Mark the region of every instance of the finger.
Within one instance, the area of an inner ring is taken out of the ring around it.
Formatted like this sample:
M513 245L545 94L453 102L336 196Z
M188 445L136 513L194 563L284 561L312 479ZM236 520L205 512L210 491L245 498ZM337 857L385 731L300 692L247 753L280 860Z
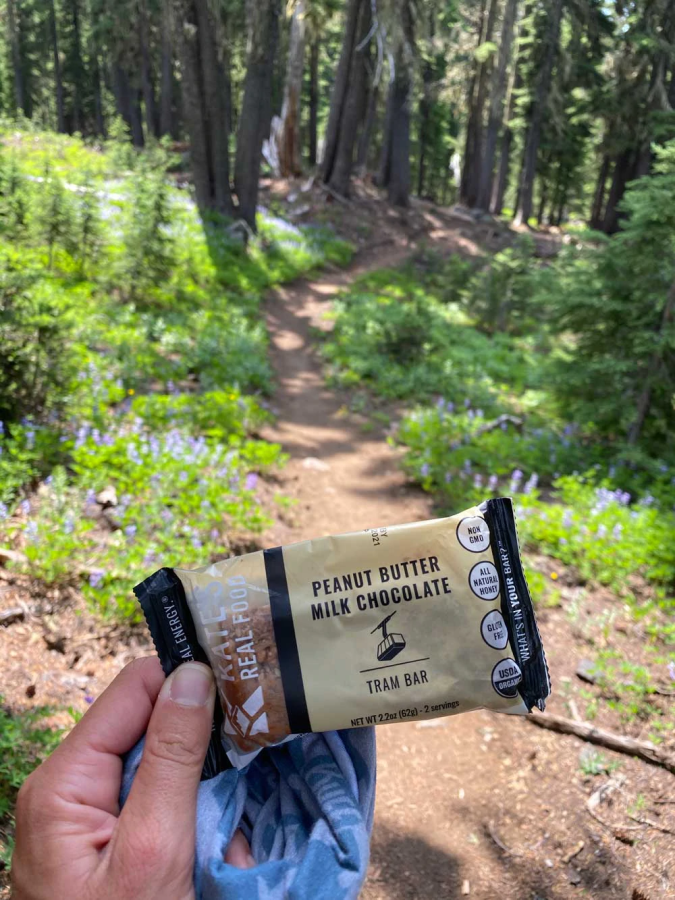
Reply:
M233 836L232 840L224 856L224 861L228 864L243 869L255 867L255 861L251 853L249 844L241 830L238 829Z
M128 799L121 814L115 842L122 852L134 853L134 846L142 848L149 842L153 847L160 847L169 860L172 856L172 850L182 858L187 847L191 855L194 845L197 792L203 764L211 734L215 693L215 684L210 667L189 661L183 664L169 676L161 690L147 730L143 756ZM139 836L145 836L146 840L137 841Z
M114 815L119 813L118 801L122 772L122 761L119 757L134 746L146 729L157 697L165 679L159 661L155 658L143 658L134 661L124 668L41 768L38 777L47 779L62 799L106 811Z

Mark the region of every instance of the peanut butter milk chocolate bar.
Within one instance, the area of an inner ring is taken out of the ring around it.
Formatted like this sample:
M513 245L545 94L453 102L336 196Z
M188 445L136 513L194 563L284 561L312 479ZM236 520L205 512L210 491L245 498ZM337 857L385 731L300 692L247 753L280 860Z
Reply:
M194 570L162 569L135 588L166 673L190 658L208 662L215 672L220 700L203 777L210 777L229 763L244 767L261 748L276 745L296 734L451 715L483 707L520 715L543 705L551 689L545 657L521 563L511 500L495 499L450 517L311 540L228 559Z

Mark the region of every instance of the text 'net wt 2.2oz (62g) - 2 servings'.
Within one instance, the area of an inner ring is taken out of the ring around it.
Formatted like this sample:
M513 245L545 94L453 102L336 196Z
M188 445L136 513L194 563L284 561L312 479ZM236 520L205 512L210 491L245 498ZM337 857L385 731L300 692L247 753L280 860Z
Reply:
M542 710L550 689L546 662L521 564L511 500L497 498L450 517L311 540L224 560L195 570L161 569L135 588L166 674L188 659L207 661L215 672L220 697L204 778L231 764L244 767L261 748L278 744L296 734L451 715L482 707L523 715L536 706Z

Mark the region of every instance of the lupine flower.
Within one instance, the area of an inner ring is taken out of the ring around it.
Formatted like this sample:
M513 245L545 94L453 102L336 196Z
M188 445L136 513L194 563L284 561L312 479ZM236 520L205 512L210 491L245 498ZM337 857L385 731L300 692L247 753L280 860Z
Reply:
M455 405L452 401L448 401L446 405L446 411L451 414L453 413L455 409Z
M4 502L0 502L0 520L7 518L8 514L8 508Z
M28 448L31 449L34 447L35 439L35 431L32 429L25 431L26 440Z
M675 661L670 661L667 666L669 676L671 680L675 681Z
M466 459L463 464L463 470L465 474L469 474L471 472L472 468L472 463L470 459Z
M498 476L493 474L489 477L488 484L488 489L492 492L496 492L498 485Z
M474 488L478 490L482 488L483 483L483 479L482 474L476 473L473 480Z
M209 534L210 538L213 541L217 541L221 535L216 527L212 528Z
M664 463L663 463L659 465L659 469L661 473L667 473L669 469L668 465Z
M566 538L562 537L559 539L559 543L562 545L567 545L568 542Z
M450 472L446 472L444 478L446 484L450 483L452 480L452 475Z
M38 525L36 521L30 520L25 527L25 533L27 534L28 538L32 540L36 539L38 532Z
M562 521L562 525L566 528L570 528L573 523L573 519L572 514L570 510L566 509L563 514Z
M254 490L257 485L258 481L258 475L255 473L250 473L246 476L245 483L245 490L251 491Z
M612 536L614 540L618 540L622 537L623 527L621 523L616 523L613 528L612 532Z
M604 539L607 535L607 527L603 524L599 524L598 528L596 533L598 538Z
M464 403L465 408L468 409L471 407L471 401L469 398L465 398Z
M477 418L482 418L484 415L484 413L482 409L477 409L475 414Z
M45 485L49 486L52 484L53 480L53 476L51 474L46 477L44 481Z
M179 473L179 481L184 482L188 480L188 473L184 470Z
M5 432L4 422L1 420L0 421L0 435L3 435Z
M126 536L131 538L134 537L137 531L137 527L135 524L131 524L126 526L124 530Z
M646 494L640 501L640 505L648 508L652 506L655 502L655 498L650 494Z
M445 408L445 401L443 397L439 397L436 403L436 406L439 411L440 412L444 412Z
M31 510L31 505L29 499L23 499L20 504L20 508L23 514L29 515Z
M420 473L422 477L427 478L430 473L430 465L426 462L421 465L420 469Z
M85 499L85 504L90 505L96 503L96 492L92 489L88 489Z
M457 450L461 446L461 442L457 441L454 441L450 443L449 447L451 451L453 451Z
M475 413L472 409L468 409L467 415L469 419L469 420L473 420L476 414Z
M87 704L91 704L93 703L95 698L93 696L86 694L84 698L84 699Z
M537 473L533 473L525 484L523 488L523 492L527 495L531 493L535 490L538 484L538 477Z
M193 537L191 541L193 547L198 550L202 548L202 543L198 537Z
M64 521L63 530L65 534L71 534L74 530L74 523L71 517L67 517Z
M173 520L173 514L166 508L161 511L160 515L163 520L167 524Z
M143 565L148 566L152 565L156 558L156 553L152 550L148 550L145 555L143 559Z
M101 585L103 578L104 573L100 570L97 570L90 573L89 580L89 584L93 589L97 589Z

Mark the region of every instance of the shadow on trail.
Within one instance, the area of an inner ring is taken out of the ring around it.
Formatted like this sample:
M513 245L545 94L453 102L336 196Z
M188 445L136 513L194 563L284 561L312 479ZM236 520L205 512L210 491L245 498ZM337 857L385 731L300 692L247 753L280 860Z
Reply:
M419 836L398 833L379 823L374 832L371 850L371 878L376 895L385 897L389 900L424 900L459 897L462 883L458 860L453 856L433 846ZM368 885L364 892L364 900L368 897Z

